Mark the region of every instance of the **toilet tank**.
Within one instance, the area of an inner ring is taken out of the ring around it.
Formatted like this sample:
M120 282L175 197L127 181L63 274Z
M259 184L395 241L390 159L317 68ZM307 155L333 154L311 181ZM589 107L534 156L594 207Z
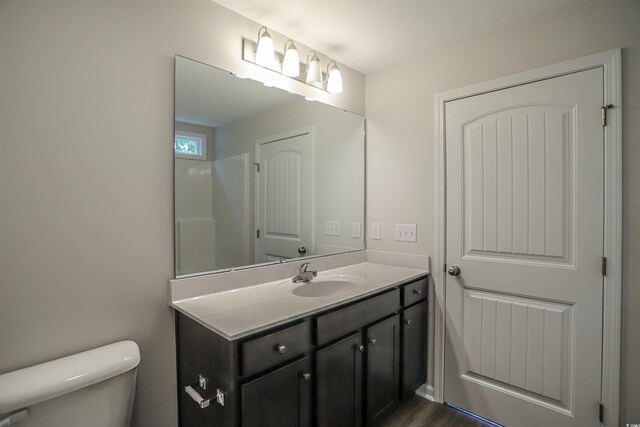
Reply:
M131 414L135 390L136 374L135 369L133 370L85 388L29 407L29 416L15 425L18 427L125 427L130 425Z
M132 341L124 341L38 365L0 375L0 426L38 427L129 427L135 392L136 372L140 357L138 346ZM24 412L25 408L29 415L24 419Z

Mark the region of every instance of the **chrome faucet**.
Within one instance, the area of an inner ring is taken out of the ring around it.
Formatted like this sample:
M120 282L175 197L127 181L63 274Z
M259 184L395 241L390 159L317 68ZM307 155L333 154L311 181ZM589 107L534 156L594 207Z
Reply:
M304 282L309 282L312 278L317 276L317 271L313 270L308 270L310 263L306 262L299 265L298 273L292 280L293 283Z

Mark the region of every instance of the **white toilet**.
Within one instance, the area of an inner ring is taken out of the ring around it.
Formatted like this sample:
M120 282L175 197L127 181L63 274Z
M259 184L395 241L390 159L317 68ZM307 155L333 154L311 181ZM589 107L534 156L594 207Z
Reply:
M123 341L60 359L0 375L0 427L16 426L23 427L127 427L130 423L135 391L137 367L140 359L139 348L134 341Z

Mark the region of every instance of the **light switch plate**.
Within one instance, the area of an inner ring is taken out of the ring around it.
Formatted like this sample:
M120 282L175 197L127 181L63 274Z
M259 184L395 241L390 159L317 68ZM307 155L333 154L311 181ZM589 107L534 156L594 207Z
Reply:
M372 223L372 240L381 240L381 230L380 223Z
M359 222L353 222L352 227L352 237L357 239L361 238L361 223Z
M334 236L340 236L341 234L341 226L339 221L326 221L325 224L325 235Z
M416 242L417 240L417 228L416 224L396 224L395 237L395 241Z

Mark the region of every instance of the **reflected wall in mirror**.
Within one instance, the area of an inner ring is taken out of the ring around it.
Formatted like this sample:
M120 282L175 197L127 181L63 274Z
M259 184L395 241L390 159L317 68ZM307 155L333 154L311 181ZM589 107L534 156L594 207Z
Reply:
M241 79L226 71L177 55L175 81L175 264L177 277L210 272L255 264L364 249L364 117L321 103L308 101L303 97L248 79Z

